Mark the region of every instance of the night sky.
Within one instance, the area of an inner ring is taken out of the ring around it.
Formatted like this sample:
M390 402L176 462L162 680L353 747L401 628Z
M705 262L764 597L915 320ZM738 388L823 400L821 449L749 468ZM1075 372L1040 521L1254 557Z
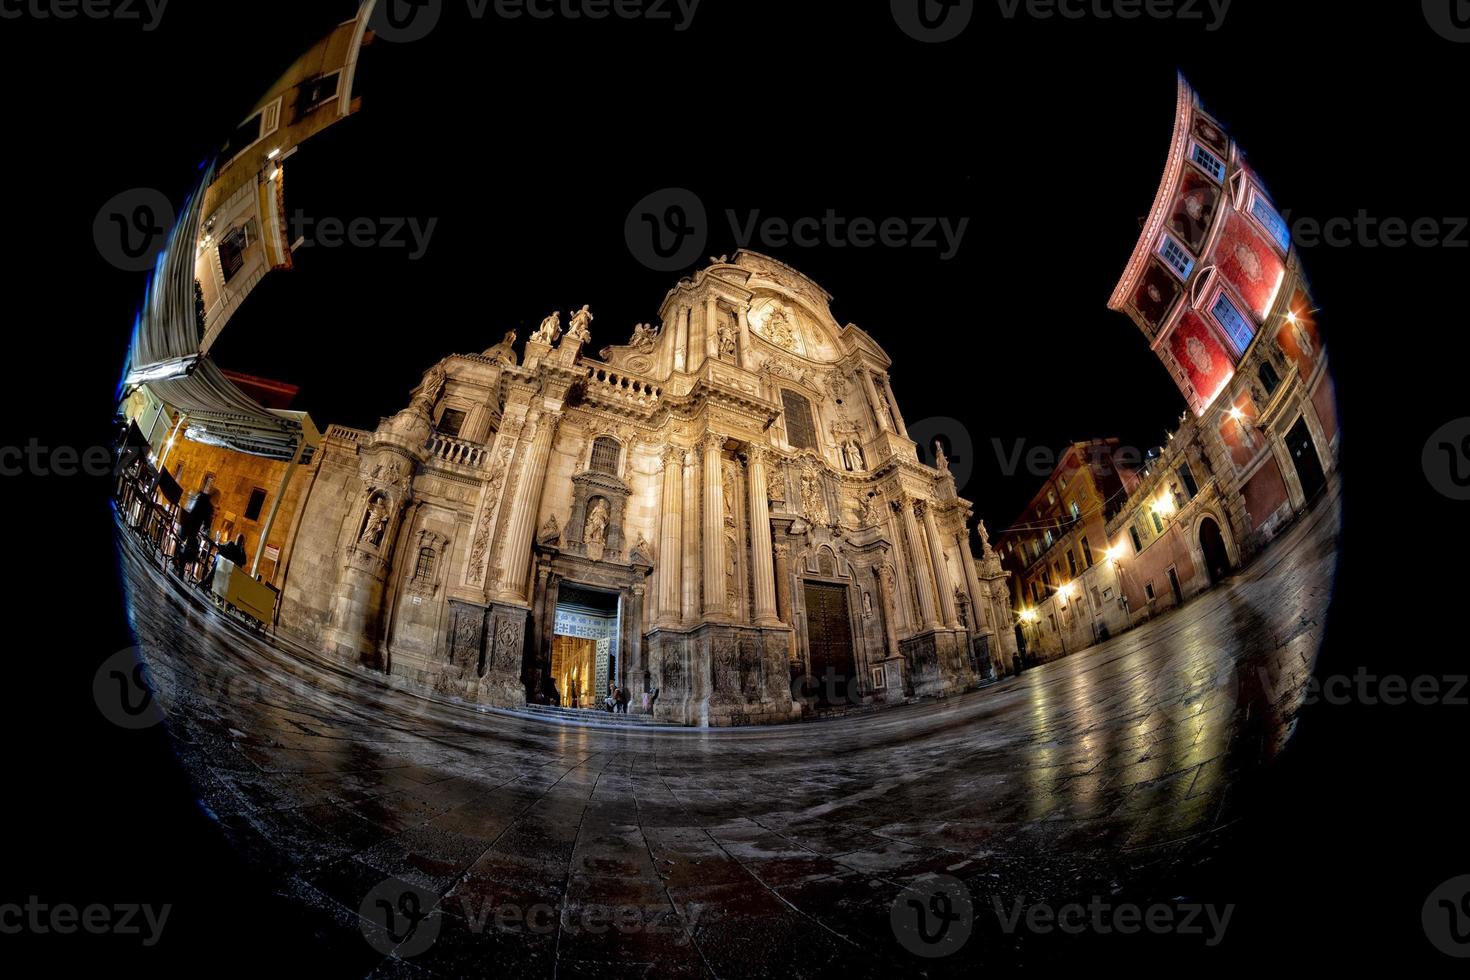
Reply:
M1024 505L1044 474L1004 474L1000 459L1016 449L1112 435L1142 449L1157 445L1184 409L1183 400L1130 321L1105 309L1157 187L1172 127L1176 67L1182 67L1274 181L1273 109L1219 79L1219 72L1168 57L1110 58L1109 69L1080 78L1055 67L1070 56L1060 48L1021 77L977 62L974 45L939 51L907 41L882 17L843 10L857 43L841 43L829 22L781 17L765 29L730 5L711 4L691 31L612 22L553 31L538 23L472 22L452 6L434 35L413 45L377 44L367 50L358 80L364 111L308 144L287 164L287 212L312 218L437 218L424 258L411 261L407 249L314 247L298 251L296 270L268 278L229 327L215 352L222 366L296 382L314 419L368 428L402 406L424 370L444 354L484 350L514 326L525 336L547 313L591 304L596 317L590 351L626 340L635 322L656 321L659 302L682 274L647 270L624 244L624 219L643 195L671 185L695 190L711 217L707 257L738 248L727 213L781 217L969 218L957 255L946 261L938 248L833 248L751 243L808 274L832 294L838 323L856 322L883 344L895 362L892 381L911 430L936 416L958 455L969 440L974 472L962 490L997 531ZM747 55L733 55L726 31L750 31Z

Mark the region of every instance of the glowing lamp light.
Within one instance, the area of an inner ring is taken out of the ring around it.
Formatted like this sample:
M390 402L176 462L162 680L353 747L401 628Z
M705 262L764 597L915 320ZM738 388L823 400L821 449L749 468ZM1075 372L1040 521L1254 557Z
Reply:
M1030 624L1034 624L1038 618L1036 611L1030 608L1021 610L1020 615L1022 622Z
M1105 557L1110 561L1115 563L1121 560L1124 555L1124 550L1122 545L1114 545L1105 551Z
M1229 414L1230 418L1238 423L1243 419L1243 413L1238 406L1235 406L1230 409Z
M281 151L278 147L270 151L267 156L267 159L276 159L280 155Z

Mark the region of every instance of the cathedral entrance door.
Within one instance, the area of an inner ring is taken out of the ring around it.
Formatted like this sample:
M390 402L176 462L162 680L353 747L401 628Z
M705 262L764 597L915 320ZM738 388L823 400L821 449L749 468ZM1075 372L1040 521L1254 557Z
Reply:
M804 694L816 697L819 709L852 703L857 697L856 673L847 588L838 585L808 582L804 586L808 643L810 654L810 676Z

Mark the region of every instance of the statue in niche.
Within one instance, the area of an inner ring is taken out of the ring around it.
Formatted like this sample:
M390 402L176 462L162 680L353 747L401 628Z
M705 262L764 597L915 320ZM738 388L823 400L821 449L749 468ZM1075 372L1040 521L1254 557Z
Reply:
M857 514L859 526L863 528L875 526L878 522L878 516L873 494L860 496L857 505Z
M531 341L547 345L553 344L561 337L561 321L559 312L555 312L543 320L540 326L532 335Z
M849 471L865 471L865 460L860 443L855 439L848 439L841 444L841 451L844 467Z
M588 544L603 544L606 540L606 533L609 522L609 508L605 499L598 497L594 502L586 520L584 540Z
M514 348L518 333L514 330L508 330L501 343L494 346L485 351L482 356L498 364L515 367L517 362Z
M594 318L588 305L584 305L581 309L572 315L566 335L567 340L574 343L585 343L590 340L590 324Z
M873 613L871 594L865 590L862 594L862 601L865 618L871 618Z
M383 538L389 519L388 509L381 496L374 496L368 507L359 541L375 548L381 546Z
M738 347L735 330L730 323L721 323L718 328L718 353L721 358L733 360L737 357Z

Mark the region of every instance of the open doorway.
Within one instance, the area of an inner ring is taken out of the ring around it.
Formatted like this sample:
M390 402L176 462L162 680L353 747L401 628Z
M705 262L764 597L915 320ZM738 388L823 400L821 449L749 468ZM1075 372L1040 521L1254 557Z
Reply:
M550 703L572 708L605 709L605 699L620 681L618 644L620 613L618 594L563 581L558 593L551 647L550 673L543 681L543 694Z
M1211 586L1216 585L1229 574L1230 562L1227 548L1220 528L1213 518L1207 517L1200 522L1199 529L1200 544Z

